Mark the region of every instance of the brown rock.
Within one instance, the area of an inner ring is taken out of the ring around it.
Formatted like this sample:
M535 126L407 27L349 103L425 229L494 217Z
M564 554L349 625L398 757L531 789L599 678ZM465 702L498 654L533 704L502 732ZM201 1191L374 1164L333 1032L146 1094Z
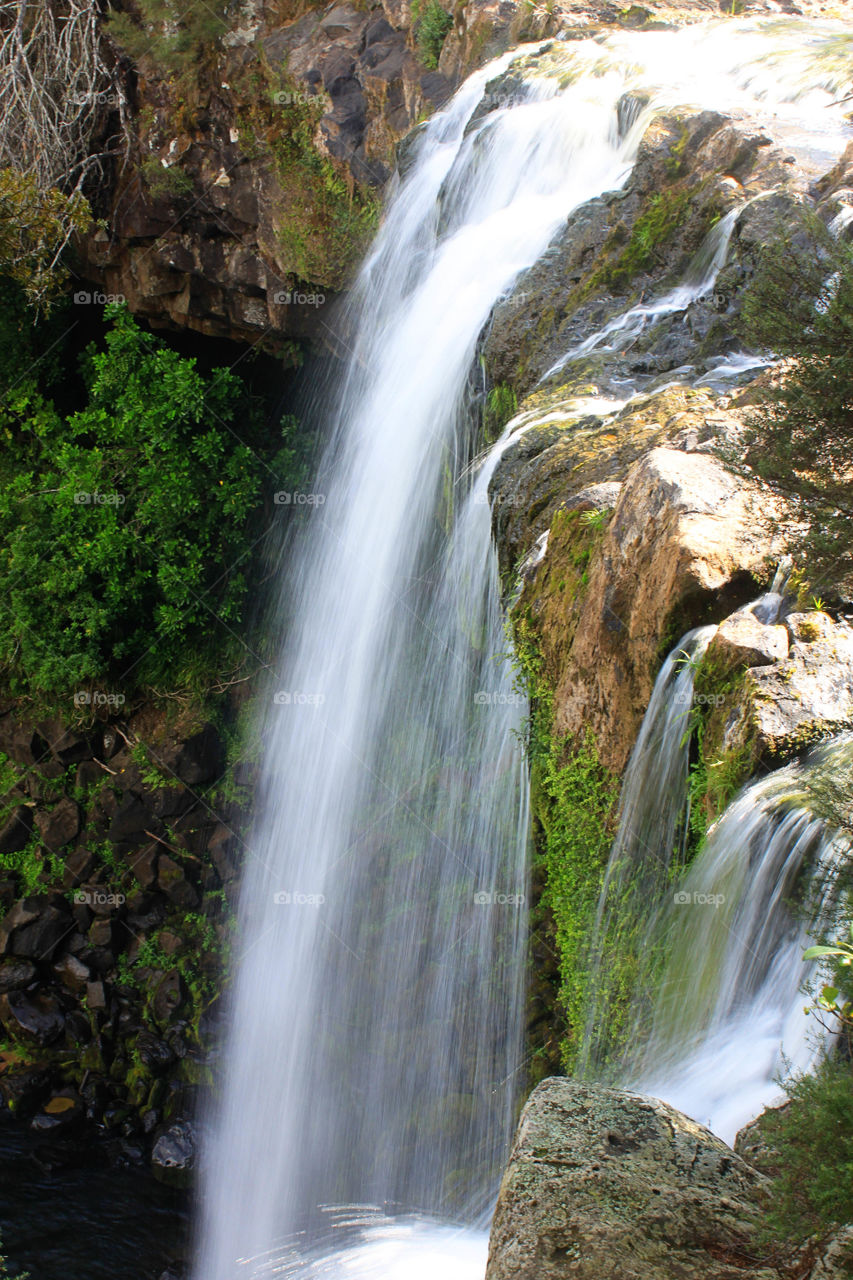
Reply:
M762 623L747 609L732 615L721 624L708 649L708 660L722 673L744 667L766 666L785 659L788 654L788 632L783 625L769 625Z
M64 797L48 813L38 812L35 819L42 841L48 849L55 852L72 842L80 831L80 815L78 806L70 797Z

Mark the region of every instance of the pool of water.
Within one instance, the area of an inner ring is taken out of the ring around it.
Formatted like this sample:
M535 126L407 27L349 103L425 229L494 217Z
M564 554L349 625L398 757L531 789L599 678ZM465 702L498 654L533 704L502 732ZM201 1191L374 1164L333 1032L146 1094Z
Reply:
M185 1256L188 1223L187 1196L158 1184L145 1169L121 1164L117 1146L83 1140L71 1147L48 1142L5 1117L0 1120L0 1235L10 1277L28 1273L33 1280L156 1280L173 1260Z

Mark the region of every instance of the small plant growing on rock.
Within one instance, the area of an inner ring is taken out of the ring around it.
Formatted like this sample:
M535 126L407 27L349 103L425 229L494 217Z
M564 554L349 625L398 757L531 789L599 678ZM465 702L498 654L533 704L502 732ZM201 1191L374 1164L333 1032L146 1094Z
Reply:
M429 0L421 12L419 4L412 6L413 23L418 51L424 66L430 69L436 68L447 35L453 24L452 17L437 0Z

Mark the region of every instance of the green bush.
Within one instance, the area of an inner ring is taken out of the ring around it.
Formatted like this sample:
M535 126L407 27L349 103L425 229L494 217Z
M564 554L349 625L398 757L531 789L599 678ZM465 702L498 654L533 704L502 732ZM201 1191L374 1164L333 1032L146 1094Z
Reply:
M853 1221L853 1071L849 1062L838 1056L824 1058L813 1075L798 1075L787 1087L789 1106L766 1114L761 1128L771 1150L775 1176L772 1186L769 1223L774 1233L784 1238L798 1238Z
M135 8L141 21L125 12L111 12L108 24L109 34L137 62L148 57L161 69L171 74L192 75L207 52L228 29L228 13L234 6L229 2L201 0L136 0Z
M88 349L84 361L85 405L64 415L32 374L11 383L0 406L0 430L5 445L0 460L0 652L3 682L12 694L64 696L96 680L128 691L147 683L179 683L190 668L215 673L218 663L233 661L259 535L257 517L265 491L294 488L295 455L282 447L295 430L292 421L271 431L262 426L261 407L234 373L219 368L209 375L139 327L123 307L112 306L105 313L109 325L103 350Z
M853 511L850 484L850 460L853 449L853 246L836 241L814 216L803 215L802 221L781 233L762 255L753 281L745 296L742 315L742 334L753 347L775 353L789 361L777 390L766 395L764 406L753 415L746 460L756 473L776 486L792 504L792 529L797 520L805 520L809 530L804 540L801 528L796 533L811 581L837 582L853 573L853 545L848 528Z
M453 23L452 17L437 0L427 0L427 4L421 13L419 5L412 5L412 16L418 51L425 67L435 70L446 37Z
M40 190L37 179L10 169L0 169L0 271L20 286L31 304L47 312L66 289L67 273L58 256L73 236L88 231L92 226L91 210L85 198L78 193L69 197L56 189Z
M546 876L544 904L553 911L560 962L561 983L560 1000L567 1019L568 1032L561 1047L564 1068L570 1072L577 1063L589 995L589 943L612 841L612 820L619 792L618 780L600 763L593 735L588 732L584 741L561 762L558 746L554 743L542 767L539 813L543 826L542 854Z

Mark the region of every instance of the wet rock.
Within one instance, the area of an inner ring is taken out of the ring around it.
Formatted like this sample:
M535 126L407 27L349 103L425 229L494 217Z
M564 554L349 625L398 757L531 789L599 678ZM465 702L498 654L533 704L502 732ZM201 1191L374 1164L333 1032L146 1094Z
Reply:
M160 835L163 830L162 825L150 807L139 797L130 792L120 803L109 825L108 838L111 842L126 849L150 842L152 835Z
M187 879L182 868L171 858L161 853L158 863L158 885L171 901L177 906L186 910L193 910L198 906L200 899L197 891Z
M45 846L52 851L57 851L73 841L80 831L80 813L77 804L68 797L64 797L56 806L47 813L41 812L36 814L36 826L38 827L41 839Z
M155 884L157 876L159 847L155 842L145 846L138 853L134 851L128 858L128 865L142 888L149 889Z
M46 905L38 907L34 919L14 928L7 951L14 956L29 958L38 962L50 960L57 946L69 933L73 927L73 921L67 911L52 905ZM39 901L34 899L24 900L28 903Z
M172 1186L185 1187L189 1185L194 1165L196 1140L193 1127L187 1120L175 1122L157 1138L152 1151L151 1164L153 1174L160 1181Z
M535 1089L524 1110L501 1187L492 1228L486 1280L592 1280L613 1276L638 1276L645 1280L721 1280L729 1276L747 1280L768 1280L757 1239L762 1220L761 1199L766 1181L711 1132L658 1100L564 1079L547 1079Z
M223 823L219 823L207 842L207 850L222 883L226 883L234 879L239 869L239 856L237 847L238 843L231 828Z
M58 722L51 722L51 733L50 737L52 753L64 767L92 759L94 743L91 736L79 733L64 727Z
M5 1104L11 1112L19 1116L30 1114L39 1104L48 1091L50 1082L50 1073L46 1067L40 1065L17 1070L9 1070L0 1076L0 1093Z
M0 962L0 994L27 987L34 981L37 975L37 967L28 959L10 959Z
M86 998L89 1009L96 1012L100 1012L105 1010L107 1006L107 1002L105 984L101 981L87 982L86 989Z
M69 853L65 859L63 873L63 884L66 889L76 889L88 879L95 867L95 857L90 851L84 848L78 848Z
M174 971L165 975L158 983L152 1000L152 1011L157 1024L163 1027L170 1022L176 1012L181 1009L185 1001L186 995L183 983L178 973Z
M25 805L18 805L12 812L10 816L0 828L0 854L7 854L23 850L28 843L33 830L34 818L32 809Z
M140 1060L146 1068L154 1074L165 1073L175 1060L175 1056L168 1044L149 1032L142 1031L136 1039L136 1050Z
M54 971L60 983L71 991L82 992L91 978L91 973L88 967L80 960L71 954L63 956L53 967Z
M221 739L213 726L207 725L200 731L175 748L164 751L162 757L165 768L186 785L193 786L212 781L221 776L224 765L224 749Z
M37 900L32 898L18 900L6 914L0 924L0 950L4 954L9 954L11 942L16 931L37 920L40 912L40 906Z
M0 998L0 1017L13 1032L21 1034L41 1045L47 1045L58 1039L63 1033L65 1022L64 1014L57 1000L43 993L32 995L19 991L13 991Z

